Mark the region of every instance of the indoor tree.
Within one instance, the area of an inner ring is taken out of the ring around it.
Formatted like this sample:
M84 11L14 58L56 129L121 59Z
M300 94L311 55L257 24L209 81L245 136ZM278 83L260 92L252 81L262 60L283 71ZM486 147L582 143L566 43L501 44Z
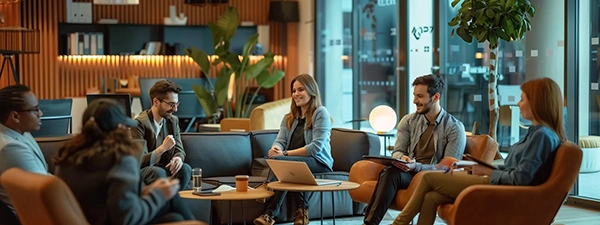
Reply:
M529 0L455 0L451 3L453 8L461 3L457 13L448 24L452 29L451 36L457 35L462 38L465 42L470 43L475 39L478 42L489 42L490 56L488 87L488 95L490 115L490 124L488 133L492 138L496 139L496 131L498 120L497 77L496 66L498 65L497 58L499 39L509 42L516 40L522 39L527 31L531 30L531 23L530 18L535 15L535 8Z

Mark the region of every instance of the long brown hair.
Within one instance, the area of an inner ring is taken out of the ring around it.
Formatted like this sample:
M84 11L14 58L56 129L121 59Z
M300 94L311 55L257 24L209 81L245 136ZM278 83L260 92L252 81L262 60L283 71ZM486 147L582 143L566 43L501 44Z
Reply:
M556 82L549 78L540 78L538 79L530 80L521 85L521 90L527 97L532 110L533 117L541 124L551 128L559 137L561 141L567 141L564 128L563 111L564 103L560 88Z
M117 128L107 132L101 130L93 117L86 121L82 129L82 133L76 136L65 144L54 158L55 165L70 163L80 166L92 161L96 157L104 157L111 158L116 161L123 155L134 155L136 149L141 149L140 143L134 142L130 136L129 130L120 128Z
M307 74L301 74L294 78L291 83L290 87L293 93L293 86L295 82L299 82L304 85L305 89L311 98L308 104L309 106L307 110L306 117L306 121L305 130L312 128L312 117L315 111L318 107L322 106L321 98L318 86L315 80L311 75ZM301 116L301 109L292 99L290 109L290 113L286 114L285 117L287 124L288 129L291 129L293 122L297 117Z

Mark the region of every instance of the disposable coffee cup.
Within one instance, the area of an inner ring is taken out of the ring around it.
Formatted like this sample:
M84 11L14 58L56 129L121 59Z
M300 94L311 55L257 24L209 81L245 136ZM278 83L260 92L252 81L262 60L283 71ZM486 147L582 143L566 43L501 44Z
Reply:
M246 192L248 189L248 184L249 176L247 175L238 175L235 177L236 183L236 191L239 192Z

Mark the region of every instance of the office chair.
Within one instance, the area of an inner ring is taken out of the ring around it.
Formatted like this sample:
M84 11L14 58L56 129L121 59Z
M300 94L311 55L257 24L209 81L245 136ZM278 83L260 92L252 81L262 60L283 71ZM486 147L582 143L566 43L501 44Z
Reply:
M41 118L42 124L38 131L31 132L32 136L37 137L50 137L63 136L72 133L72 118L71 113L73 101L72 99L53 99L51 100L39 100L39 107L43 114Z

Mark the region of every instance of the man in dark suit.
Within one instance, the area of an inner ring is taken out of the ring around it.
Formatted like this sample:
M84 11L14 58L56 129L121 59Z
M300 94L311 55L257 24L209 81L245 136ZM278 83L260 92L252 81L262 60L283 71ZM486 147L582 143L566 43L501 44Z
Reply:
M173 176L177 178L181 181L181 190L185 189L191 178L191 167L187 164L183 162L186 155L183 148L180 136L179 119L172 114L176 112L179 104L178 98L178 94L181 90L180 86L171 81L165 80L160 80L154 84L149 93L152 103L152 108L144 111L136 118L138 125L137 130L132 133L133 138L146 139L147 149L150 152L144 152L141 162L142 169L141 173L145 183L148 184L160 177Z

